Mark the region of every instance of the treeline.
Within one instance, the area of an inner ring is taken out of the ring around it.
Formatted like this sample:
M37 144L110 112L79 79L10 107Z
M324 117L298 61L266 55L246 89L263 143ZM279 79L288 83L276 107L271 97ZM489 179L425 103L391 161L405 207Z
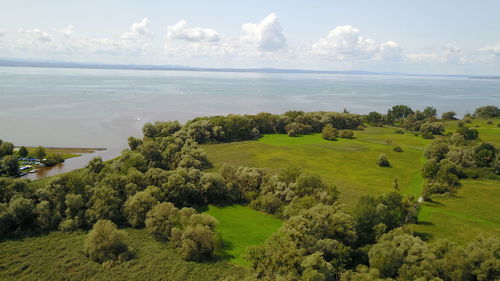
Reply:
M310 112L306 113L302 111L289 111L283 114L260 113L255 115L237 115L202 117L196 118L187 122L183 127L177 122L157 122L153 124L149 123L144 126L143 130L144 136L148 138L163 137L169 136L178 131L183 131L190 138L201 144L203 143L220 142L247 140L258 138L261 134L297 134L322 133L323 127L328 124L339 130L348 129L355 129L359 127L363 124L362 116L354 114L330 112Z

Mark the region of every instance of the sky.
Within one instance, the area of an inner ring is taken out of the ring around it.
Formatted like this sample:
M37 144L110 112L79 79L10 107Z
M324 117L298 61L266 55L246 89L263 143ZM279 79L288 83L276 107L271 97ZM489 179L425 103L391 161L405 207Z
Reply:
M378 1L281 1L277 0L227 1L211 0L160 1L96 0L76 1L60 0L35 1L19 0L13 1L1 0L0 5L0 58L101 63L181 65L200 67L265 68L286 68L328 70L357 70L436 74L471 74L500 75L500 1L491 0L464 1L460 0Z

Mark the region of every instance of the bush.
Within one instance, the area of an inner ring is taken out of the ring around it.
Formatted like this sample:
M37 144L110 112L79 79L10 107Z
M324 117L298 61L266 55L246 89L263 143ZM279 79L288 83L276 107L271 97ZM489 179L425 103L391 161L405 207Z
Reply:
M185 260L194 261L201 261L206 260L212 257L214 253L218 246L218 240L214 231L209 227L205 225L196 225L192 226L188 226L184 231L181 238L180 245L180 251L182 256Z
M486 118L491 118L495 117L500 116L500 108L496 107L497 106L489 105L491 106L486 106L480 107L475 110L475 115L479 117Z
M340 135L338 135L342 138L352 139L354 134L353 131L349 130L342 130L341 132L340 130Z
M128 251L128 247L123 240L124 238L124 234L118 230L115 224L108 220L99 220L94 225L92 229L87 236L84 242L84 248L85 254L93 260L102 263L109 261L122 261L130 259L130 252Z
M147 213L147 217L145 222L147 231L155 236L156 238L164 240L168 240L170 237L172 229L180 224L180 217L179 210L172 203L164 202L155 206Z
M433 134L431 132L427 131L423 133L422 134L422 138L427 139L433 139L435 138Z
M453 120L457 119L455 117L456 113L452 111L448 112L446 112L442 114L441 118L444 120Z
M390 163L389 163L387 155L383 153L381 153L378 158L377 160L377 164L381 167L389 167L390 165Z
M393 149L393 151L398 152L403 152L403 149L399 146L395 146Z
M339 135L339 131L332 126L331 124L328 124L324 126L322 130L322 138L327 140L334 141Z
M396 134L404 134L404 131L401 129L397 129L393 132Z
M295 130L292 129L288 131L288 136L291 137L297 137L297 134Z
M493 121L492 120L488 120L486 123L486 124L491 125L493 124Z

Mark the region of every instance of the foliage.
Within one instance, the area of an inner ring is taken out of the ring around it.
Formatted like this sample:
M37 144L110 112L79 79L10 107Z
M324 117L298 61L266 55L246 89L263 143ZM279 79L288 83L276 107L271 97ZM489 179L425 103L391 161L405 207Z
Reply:
M118 230L115 224L108 220L99 220L94 225L92 229L86 237L84 245L84 250L87 256L96 261L102 263L110 260L113 261L124 261L129 259L130 255L127 244L124 241L124 233Z
M385 153L381 153L377 159L377 165L379 165L381 167L390 167L390 164L387 155Z

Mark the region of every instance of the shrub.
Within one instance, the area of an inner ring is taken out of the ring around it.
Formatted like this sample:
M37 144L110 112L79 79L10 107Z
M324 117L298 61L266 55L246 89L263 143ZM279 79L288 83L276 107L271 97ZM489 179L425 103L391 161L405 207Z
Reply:
M452 111L448 112L446 112L442 114L441 118L444 120L453 120L457 119L455 117L456 113Z
M393 149L393 151L398 152L403 152L403 149L399 146L395 146Z
M404 131L401 129L397 129L393 132L396 134L404 134Z
M324 126L322 130L322 138L326 140L334 141L339 135L339 131L330 124L328 124Z
M489 120L485 123L491 125L493 124L493 121L491 120Z
M87 236L84 242L84 248L85 254L93 260L102 263L108 261L118 261L127 260L130 258L130 254L128 250L128 247L123 240L124 238L124 234L118 230L115 224L108 220L99 220L94 225L92 229Z
M490 118L500 116L500 108L496 107L497 106L489 105L491 106L486 106L480 107L475 110L475 115L479 117L486 118Z
M387 155L383 153L381 153L378 158L377 160L377 164L381 167L389 167L390 165L390 163L389 163Z
M423 133L422 134L422 138L427 139L433 139L435 138L433 134L431 132L427 131Z
M288 136L291 137L296 137L297 135L296 131L292 129L288 131Z
M205 225L195 225L193 226L188 226L184 231L181 238L180 245L180 251L182 256L185 260L196 261L201 261L206 260L212 257L218 245L218 240L214 231L209 227Z
M340 131L339 137L340 136L342 138L352 139L354 134L353 131L349 130L344 130Z
M147 213L147 217L145 222L147 231L149 232L159 239L168 240L171 234L171 230L176 226L180 224L180 217L179 210L172 203L164 202L155 206Z

